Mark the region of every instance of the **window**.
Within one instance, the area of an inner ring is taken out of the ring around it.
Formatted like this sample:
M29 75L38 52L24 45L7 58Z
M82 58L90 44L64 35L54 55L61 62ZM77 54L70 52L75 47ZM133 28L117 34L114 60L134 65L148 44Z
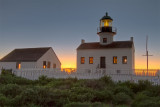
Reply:
M123 56L122 58L122 62L123 64L127 64L127 56Z
M93 64L93 57L89 57L89 64Z
M113 59L113 64L117 64L117 56L114 56Z
M45 70L46 66L46 61L43 61L43 67Z
M51 64L48 60L47 67L48 68L50 68L50 64Z
M16 69L21 69L21 62L17 62L16 65Z
M85 62L85 57L81 57L81 64L84 64Z
M56 68L56 64L53 64L53 68Z
M107 43L107 38L103 38L103 43Z

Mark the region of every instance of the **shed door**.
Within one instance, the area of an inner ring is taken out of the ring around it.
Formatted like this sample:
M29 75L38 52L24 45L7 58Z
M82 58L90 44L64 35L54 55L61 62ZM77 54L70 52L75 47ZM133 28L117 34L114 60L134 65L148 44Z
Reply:
M100 57L100 68L106 68L105 57Z

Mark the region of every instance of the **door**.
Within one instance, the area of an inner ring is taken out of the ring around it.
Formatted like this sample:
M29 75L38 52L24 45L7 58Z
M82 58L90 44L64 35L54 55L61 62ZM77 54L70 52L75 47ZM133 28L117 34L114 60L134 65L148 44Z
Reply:
M100 68L106 68L105 57L100 57Z

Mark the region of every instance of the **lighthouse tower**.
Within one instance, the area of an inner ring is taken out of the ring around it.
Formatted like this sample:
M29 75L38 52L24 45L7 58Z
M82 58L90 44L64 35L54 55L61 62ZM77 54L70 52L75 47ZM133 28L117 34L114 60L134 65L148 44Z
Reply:
M106 11L106 15L101 18L100 21L100 27L98 29L97 35L98 34L100 38L100 44L103 45L107 45L113 42L113 37L116 33L116 28L114 28L112 27L112 23L113 19L109 16L108 17L108 13Z

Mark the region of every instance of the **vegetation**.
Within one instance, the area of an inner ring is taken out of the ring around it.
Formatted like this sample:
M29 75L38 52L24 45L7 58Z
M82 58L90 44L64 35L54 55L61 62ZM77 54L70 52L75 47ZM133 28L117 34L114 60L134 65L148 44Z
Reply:
M116 83L111 80L111 78L106 76L101 78L97 80L93 79L87 80L79 80L76 78L58 79L50 78L45 77L47 76L42 76L37 80L33 80L35 81L25 79L20 77L18 77L12 74L11 71L2 70L2 72L0 76L0 106L4 107L5 106L18 107L16 106L38 107L160 107L160 86L154 85L148 81L140 81L137 83L133 83L129 81L125 82L120 82Z

